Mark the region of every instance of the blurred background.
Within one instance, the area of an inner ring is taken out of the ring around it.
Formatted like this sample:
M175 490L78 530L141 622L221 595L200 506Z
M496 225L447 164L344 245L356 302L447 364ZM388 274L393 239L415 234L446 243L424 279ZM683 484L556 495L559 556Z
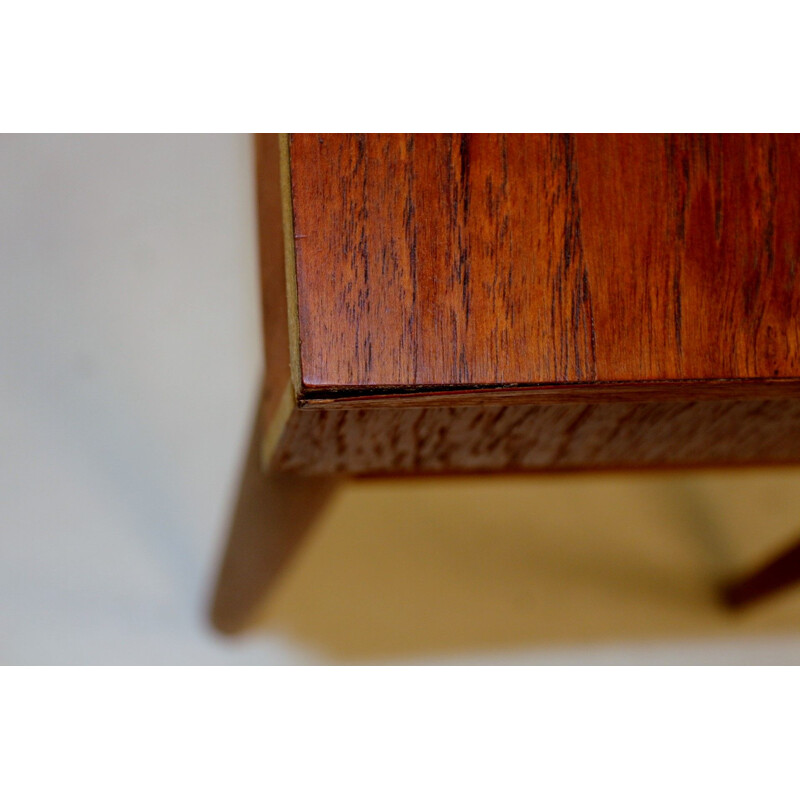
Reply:
M0 135L0 662L5 664L596 663L800 663L800 590L792 590L736 616L717 604L713 583L774 553L800 532L800 468L351 482L335 497L250 631L233 638L213 631L208 612L263 370L252 149L249 136Z

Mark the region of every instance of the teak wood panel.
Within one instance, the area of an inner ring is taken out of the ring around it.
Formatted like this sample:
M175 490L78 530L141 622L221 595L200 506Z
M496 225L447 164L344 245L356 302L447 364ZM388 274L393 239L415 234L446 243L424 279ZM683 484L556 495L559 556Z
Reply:
M723 400L655 402L571 403L499 406L428 407L424 408L296 409L271 459L274 469L312 475L343 474L400 474L641 467L685 467L758 463L791 463L800 460L800 402L792 397L763 400Z
M751 176L739 187L715 189L712 251L718 281L689 291L688 253L710 251L701 224L690 221L705 201L683 197L678 217L664 218L678 235L667 250L653 248L653 236L643 234L634 209L621 221L611 205L594 211L613 232L627 231L627 237L595 235L592 251L625 249L648 268L632 272L624 286L621 266L603 274L584 270L588 282L607 286L601 296L615 297L616 313L599 313L596 292L582 290L574 297L591 297L594 378L571 381L552 373L546 383L475 383L421 382L419 370L438 363L453 371L457 361L419 359L420 351L435 352L434 341L420 334L447 302L454 313L465 302L475 320L476 302L483 310L484 327L501 336L502 350L518 350L500 360L498 369L538 368L548 362L533 357L546 351L569 366L572 351L579 352L581 325L567 342L530 341L528 362L519 337L546 318L567 320L562 294L547 303L532 294L530 282L543 276L512 269L503 284L498 266L494 295L472 291L478 270L470 264L461 290L438 297L429 284L449 280L446 261L428 281L426 307L421 304L426 278L402 290L395 283L402 270L394 259L358 261L372 246L361 237L358 253L330 253L330 269L316 272L307 254L323 244L297 229L298 193L312 198L319 176L303 183L295 136L291 163L286 138L280 155L276 137L260 136L257 145L262 267L267 357L265 416L270 424L263 451L271 470L310 473L394 473L762 463L800 461L800 399L797 376L797 297L793 240L786 210L797 195L795 165L785 165L796 140L783 137L732 138L727 146L725 175L747 175L752 153L766 154L767 174L779 189L766 192L764 181ZM529 141L580 151L591 141L595 151L671 144L670 165L690 164L676 143L724 145L728 138L673 137L535 137ZM636 174L619 178L636 189L618 188L608 193L618 208L645 191L671 197L682 179L702 196L698 181L674 174L671 167L660 189ZM324 368L363 370L362 383L308 384L309 344L324 331L320 361ZM351 197L350 214L338 217L351 240L372 215L391 228L391 213L365 210ZM694 319L701 298L712 308L711 296L719 309L743 309L741 328ZM548 253L538 241L540 256L562 276L576 263L571 250ZM729 374L711 379L685 373L690 351L695 364L725 363ZM616 336L631 360L605 363L599 342ZM341 288L346 298L348 269L363 282L355 305L331 300ZM640 372L646 357L666 363L670 352L683 373ZM580 259L586 264L586 210L582 204L577 235L574 225L565 241L579 240ZM365 137L364 153L384 142L414 141L412 153L421 152L416 137ZM738 232L724 226L747 216L729 197L737 192L754 207ZM469 341L469 325L456 315L449 344ZM658 310L674 329L659 339L651 322ZM608 171L643 168L640 162L609 159L604 170ZM380 250L402 259L402 245L389 236ZM735 253L740 270L719 266L722 251ZM504 314L494 322L486 307L499 295ZM441 230L441 249L453 255L452 231ZM637 340L621 336L636 316L640 331ZM518 284L527 286L527 305L512 298ZM488 250L461 234L468 253ZM327 189L322 208L345 199ZM377 315L375 297L395 296ZM664 271L673 277L659 289L654 278ZM461 364L479 364L463 347ZM344 339L364 334L363 349ZM404 332L391 327L409 313ZM438 144L464 141L453 137L434 137ZM334 224L322 211L318 229ZM371 329L381 334L370 351ZM400 376L420 383L389 383ZM295 382L289 386L290 350ZM358 138L338 137L341 147ZM326 246L337 241L335 225ZM743 269L751 256L753 273ZM509 251L522 247L505 240ZM606 334L598 339L599 319Z
M296 387L300 400L398 391L575 384L588 385L657 382L796 380L800 375L800 137L793 135L294 135L289 138L291 222L297 295L299 361Z

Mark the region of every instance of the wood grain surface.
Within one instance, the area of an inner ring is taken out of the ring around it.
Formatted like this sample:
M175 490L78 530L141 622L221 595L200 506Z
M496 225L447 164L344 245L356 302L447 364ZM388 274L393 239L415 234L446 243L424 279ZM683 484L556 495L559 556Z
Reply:
M258 152L267 371L265 460L273 470L306 473L396 473L773 463L800 461L800 291L797 272L800 238L800 137L769 135L301 135L287 137L282 154L275 137L259 137ZM281 203L277 165L282 157L285 178Z
M800 403L794 398L761 400L723 400L650 402L568 403L503 406L479 405L453 407L333 409L297 409L290 419L272 459L275 470L311 475L452 473L650 467L687 467L800 462Z
M456 389L621 384L661 382L790 380L793 392L800 374L800 137L793 135L294 135L290 137L292 234L295 245L300 358L299 399Z

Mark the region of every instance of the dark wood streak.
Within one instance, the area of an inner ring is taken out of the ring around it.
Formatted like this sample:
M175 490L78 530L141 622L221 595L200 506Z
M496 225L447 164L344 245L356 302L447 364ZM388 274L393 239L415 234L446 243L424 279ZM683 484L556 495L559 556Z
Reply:
M453 386L422 385L389 387L317 387L314 391L308 390L297 401L298 407L333 407L356 408L363 407L440 406L503 403L515 405L522 404L564 402L593 402L598 403L624 401L650 402L660 400L746 399L751 398L800 397L800 379L771 379L679 380L628 382L558 383L527 385L477 385L461 384Z

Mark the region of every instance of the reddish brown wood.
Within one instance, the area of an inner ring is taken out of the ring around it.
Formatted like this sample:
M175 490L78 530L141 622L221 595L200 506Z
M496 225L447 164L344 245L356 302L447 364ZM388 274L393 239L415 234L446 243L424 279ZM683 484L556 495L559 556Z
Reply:
M336 486L336 480L328 477L304 477L288 474L265 473L261 468L260 457L264 420L257 413L241 473L238 493L229 524L228 539L221 565L211 609L211 618L216 628L225 633L237 632L248 626L258 611L260 604L298 551L305 536L314 525Z
M303 472L405 472L762 463L800 460L800 286L800 136L742 135L303 135L290 136L287 160L291 178L284 188L285 231L295 248L284 276L275 140L262 138L259 147L263 271L268 356L268 419L288 381L288 350L293 349L294 406L282 407L268 448L273 468Z
M294 135L282 151L275 136L258 137L257 156L267 371L264 410L269 473L258 474L258 432L251 445L215 603L214 617L221 630L242 626L324 504L334 479L289 475L396 474L754 464L800 462L800 137L763 135ZM796 549L762 572L728 588L728 602L741 603L792 579L798 570ZM280 174L289 175L281 194Z
M800 137L792 135L301 135L291 136L290 151L301 365L298 386L301 402L350 395L456 389L618 384L727 380L756 382L800 379Z
M800 403L794 398L763 400L720 400L663 402L552 403L434 407L297 409L289 421L272 463L276 469L312 475L341 474L402 474L652 467L682 467L760 463L789 463L800 461Z

